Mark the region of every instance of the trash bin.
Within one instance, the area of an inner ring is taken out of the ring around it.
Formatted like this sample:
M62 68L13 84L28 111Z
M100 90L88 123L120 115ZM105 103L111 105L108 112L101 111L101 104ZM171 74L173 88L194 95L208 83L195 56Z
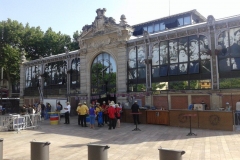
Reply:
M0 160L3 160L3 140L4 139L0 138Z
M185 154L185 151L178 150L174 150L162 149L161 147L157 150L159 150L159 160L182 160L182 155Z
M108 145L98 144L88 144L88 160L108 160L108 153L107 151L110 147Z
M41 142L31 141L31 160L49 160L49 147L50 143L48 142Z

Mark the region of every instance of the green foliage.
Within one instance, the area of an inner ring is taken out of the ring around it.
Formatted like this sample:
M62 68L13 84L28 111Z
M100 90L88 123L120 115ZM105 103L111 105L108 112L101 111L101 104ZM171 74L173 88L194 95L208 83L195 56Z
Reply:
M4 74L6 78L12 82L16 82L19 81L19 59L20 61L19 49L17 48L15 48L7 44L3 47L3 53L2 51L3 57L0 61L0 66L2 66L4 68L5 74Z
M228 88L240 88L240 78L228 78L230 79L226 78L224 79L220 79L220 87L221 89Z
M190 89L199 89L200 88L199 85L200 81L198 80L191 80L190 83Z
M94 63L92 64L91 75L91 81L92 87L95 86L94 93L96 93L100 94L100 92L104 91L106 88L103 88L107 85L107 92L111 93L112 92L116 92L116 72L109 72L109 68L105 68L107 67L100 63ZM97 88L98 86L98 90Z
M169 88L172 89L179 90L184 89L188 89L188 82L186 81L177 81L173 82L170 82L169 84Z
M137 84L137 91L146 91L146 84Z
M79 49L77 39L80 34L81 33L77 31L73 33L73 40L69 35L61 34L61 32L56 33L50 28L45 32L42 31L40 27L32 27L27 23L25 26L21 23L15 20L7 19L9 20L0 22L0 29L1 33L0 44L0 67L4 67L4 78L11 82L15 81L19 81L19 70L20 54L23 49L28 60L32 60L37 59L41 56L42 57L64 53L64 46L67 46L70 51Z

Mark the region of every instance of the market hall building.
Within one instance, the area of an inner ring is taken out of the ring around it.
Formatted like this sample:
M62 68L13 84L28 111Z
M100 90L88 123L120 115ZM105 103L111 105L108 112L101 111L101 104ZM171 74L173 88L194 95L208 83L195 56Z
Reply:
M97 15L92 24L83 26L81 34L79 38L79 50L71 51L65 48L66 52L51 56L29 61L22 54L22 62L20 66L20 105L25 104L32 104L44 99L62 99L70 101L72 108L71 114L75 114L78 101L86 101L89 105L93 100L100 102L110 100L123 103L127 109L136 99L141 106L153 106L158 109L163 109L167 110L176 109L187 109L190 103L200 103L204 101L207 110L216 110L225 106L228 101L234 111L236 108L236 102L240 100L240 90L239 92L240 80L240 16L234 16L217 20L211 15L206 18L194 9L190 11L154 20L131 26L127 22L125 15L121 15L119 24L111 17L106 16L106 8L96 10Z

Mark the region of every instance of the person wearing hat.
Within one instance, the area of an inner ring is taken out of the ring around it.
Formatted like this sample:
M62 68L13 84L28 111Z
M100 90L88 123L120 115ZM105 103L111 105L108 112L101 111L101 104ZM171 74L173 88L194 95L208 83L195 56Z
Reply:
M139 104L138 106L137 101L135 101L133 105L131 107L132 113L139 113ZM133 114L134 125L135 124L136 126L136 123L140 124L139 117L139 115L137 114Z
M226 111L231 111L231 107L229 103L230 102L226 102L225 112Z
M65 112L65 123L63 124L70 124L69 115L70 115L70 111L71 107L69 102L66 102L67 106L64 108Z
M109 105L108 111L109 121L109 130L113 129L111 128L115 129L115 117L116 111L114 107L112 106L116 105L111 102Z
M79 115L80 119L79 117L80 120L79 125L80 123L81 121L81 126L83 127L87 127L86 122L86 116L89 112L89 110L86 104L86 102L84 102L83 105L80 103L78 108L77 111Z
M106 125L108 122L108 110L109 106L105 104L107 103L104 101L103 102L102 108L103 112L103 120L105 123Z

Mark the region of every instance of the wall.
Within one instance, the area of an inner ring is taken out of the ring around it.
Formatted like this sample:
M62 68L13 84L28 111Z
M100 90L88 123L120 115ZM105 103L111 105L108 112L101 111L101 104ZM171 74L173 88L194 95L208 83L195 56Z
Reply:
M210 102L210 96L206 95L193 95L191 96L192 102L189 103L191 103L200 104L203 100L206 105L207 105L208 109L211 109Z
M177 96L171 96L171 109L187 109L188 107L188 96L186 95L181 96L175 95Z
M168 108L168 104L169 106L168 101L168 100L167 96L154 96L153 94L153 106L157 108L157 109L164 108L166 111Z

